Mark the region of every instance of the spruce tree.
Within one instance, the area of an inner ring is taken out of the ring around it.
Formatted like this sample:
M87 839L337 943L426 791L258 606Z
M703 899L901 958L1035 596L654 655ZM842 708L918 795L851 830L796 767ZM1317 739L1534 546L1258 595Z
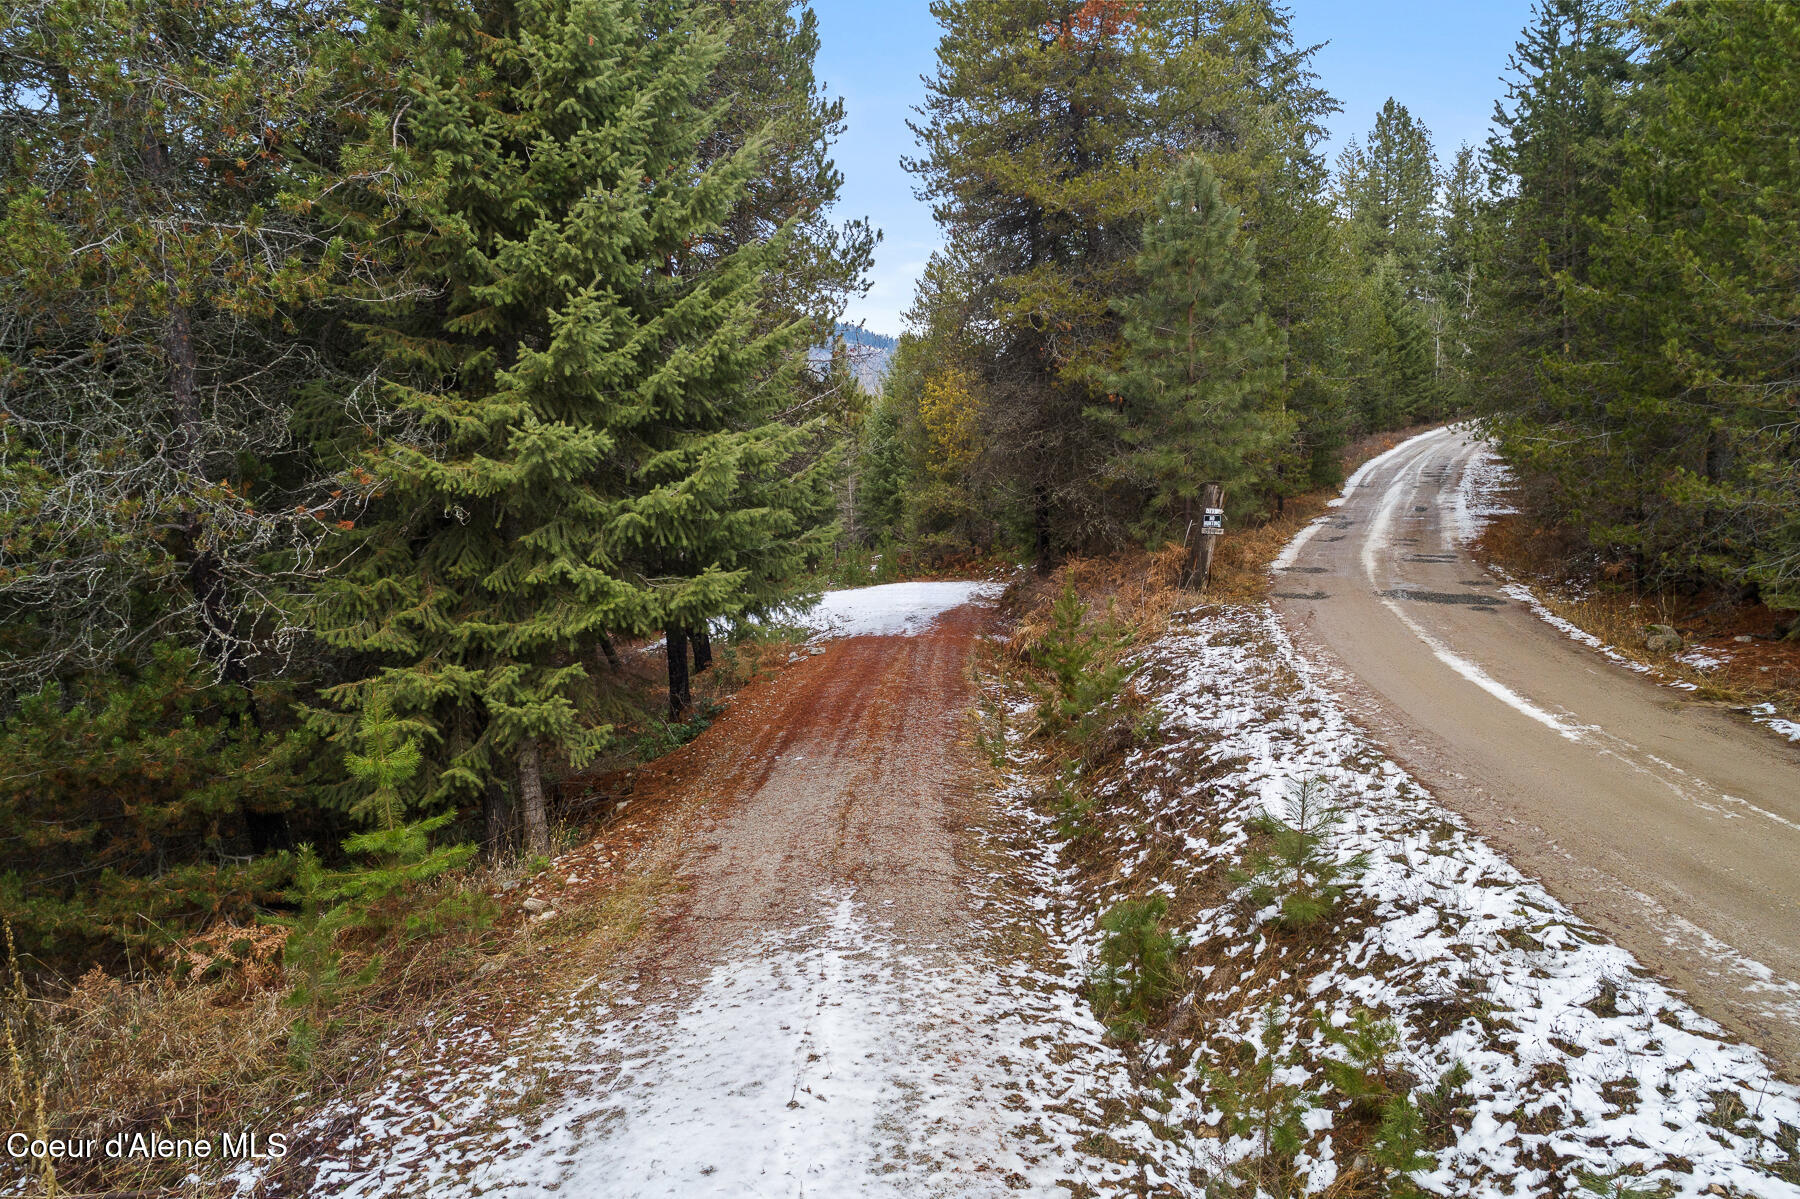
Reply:
M703 163L702 146L720 113L700 101L726 46L710 5L674 0L521 0L475 10L426 4L383 10L375 23L403 60L419 61L401 123L406 169L433 184L419 189L398 218L415 231L434 296L410 308L370 308L360 323L404 432L371 441L360 465L374 499L373 519L344 539L349 563L323 607L321 634L374 667L364 679L337 688L319 723L337 732L378 692L435 747L422 798L432 806L483 798L495 834L516 797L530 853L548 851L545 775L555 762L585 764L609 735L589 714L586 665L608 634L682 630L743 608L817 541L816 479L787 470L808 430L775 420L797 365L802 326L765 321L761 279L786 246L781 231L710 260L687 254L740 204L764 146L753 137L734 153Z
M1465 410L1469 399L1473 327L1476 317L1477 275L1482 245L1483 224L1482 193L1486 183L1482 163L1474 147L1464 143L1444 176L1430 289L1436 300L1431 310L1438 381L1447 403L1456 411Z
M1579 414L1558 411L1542 388L1546 360L1575 352L1576 328L1559 276L1578 284L1586 279L1594 240L1593 219L1608 210L1618 168L1631 66L1618 0L1540 0L1512 55L1506 100L1496 104L1493 133L1486 148L1491 230L1482 268L1476 348L1484 407L1501 418L1501 430L1517 421L1518 436L1507 443L1522 466L1527 447L1566 440L1537 434ZM1585 474L1585 468L1572 466L1568 477Z
M1222 482L1229 498L1262 481L1263 456L1288 433L1287 419L1276 401L1284 339L1264 311L1254 248L1242 235L1240 210L1224 202L1218 180L1203 158L1193 157L1176 169L1158 196L1136 265L1145 291L1117 303L1123 318L1124 364L1110 381L1120 403L1098 410L1104 422L1115 427L1125 448L1119 467L1143 485L1152 498L1152 511L1165 522L1173 520L1191 550L1189 580L1197 568L1199 537L1195 507L1204 482Z
M1340 473L1338 454L1349 428L1338 273L1333 260L1334 218L1325 187L1329 173L1319 148L1326 136L1325 122L1340 106L1320 85L1311 63L1318 47L1295 44L1289 11L1268 0L1168 0L1145 6L1139 24L1155 74L1157 140L1205 154L1220 181L1223 197L1242 211L1245 235L1256 242L1260 284L1271 322L1286 335L1280 400L1293 419L1291 436L1277 451L1268 483L1279 506L1286 495L1337 484Z

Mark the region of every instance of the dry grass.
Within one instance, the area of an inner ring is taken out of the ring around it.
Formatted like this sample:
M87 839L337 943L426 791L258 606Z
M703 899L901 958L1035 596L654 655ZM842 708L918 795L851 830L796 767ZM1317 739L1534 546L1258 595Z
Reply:
M1154 551L1134 550L1107 557L1070 559L1047 577L1031 575L1008 590L1007 605L1016 618L1006 652L1017 662L1027 662L1050 627L1050 607L1066 586L1072 584L1089 607L1091 619L1110 619L1124 629L1133 644L1152 640L1165 629L1170 615L1195 597L1178 586L1186 552L1177 545Z

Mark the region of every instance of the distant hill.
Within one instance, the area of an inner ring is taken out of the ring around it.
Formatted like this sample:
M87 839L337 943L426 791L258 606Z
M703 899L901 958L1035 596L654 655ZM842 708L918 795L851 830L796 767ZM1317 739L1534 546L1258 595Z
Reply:
M879 392L891 361L897 342L896 337L871 331L859 326L838 322L834 331L847 345L858 381L870 392Z

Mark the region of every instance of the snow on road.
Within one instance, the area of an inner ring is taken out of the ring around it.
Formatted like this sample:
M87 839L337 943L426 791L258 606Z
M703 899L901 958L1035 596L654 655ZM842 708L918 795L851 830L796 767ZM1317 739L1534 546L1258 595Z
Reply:
M942 614L972 600L996 598L1005 587L998 582L954 580L905 582L826 592L812 609L793 617L794 622L815 630L817 638L875 635L912 635L931 625Z
M691 993L639 1006L625 997L595 1004L568 1027L596 1030L572 1042L565 1056L593 1063L590 1082L534 1126L515 1128L505 1144L485 1147L467 1186L482 1194L566 1194L629 1197L850 1196L1055 1194L1058 1179L1100 1185L1126 1168L1081 1154L1078 1112L1130 1093L1121 1058L1101 1042L1101 1031L1078 996L1049 975L921 954L897 943L851 893L823 897L816 923L769 933L711 971Z

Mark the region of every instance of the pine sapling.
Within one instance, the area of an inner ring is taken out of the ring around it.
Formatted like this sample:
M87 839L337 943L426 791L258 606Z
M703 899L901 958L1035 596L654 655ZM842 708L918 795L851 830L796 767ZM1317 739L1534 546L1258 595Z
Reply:
M1082 746L1100 729L1118 701L1127 669L1115 656L1120 634L1110 621L1099 627L1087 622L1089 607L1069 581L1051 608L1051 626L1038 646L1036 658L1050 676L1048 684L1037 686L1039 728L1053 735L1066 735Z
M1290 1069L1302 1062L1298 1045L1285 1047L1287 1022L1280 1007L1272 1002L1265 1011L1259 1038L1238 1042L1221 1061L1202 1066L1209 1104L1221 1112L1220 1132L1225 1136L1252 1138L1258 1156L1242 1164L1285 1173L1306 1143L1304 1116L1316 1104L1299 1084L1286 1080Z
M1258 910L1276 906L1278 923L1290 929L1305 929L1326 918L1341 900L1349 884L1368 867L1368 855L1362 852L1341 860L1330 846L1330 835L1343 821L1343 811L1325 801L1323 781L1314 776L1298 783L1291 791L1287 821L1263 811L1252 826L1270 840L1267 847L1252 856L1244 870L1232 872L1233 880L1246 886L1248 897Z
M1167 899L1159 894L1139 900L1124 901L1101 917L1102 940L1099 965L1090 978L1089 993L1097 1015L1106 1023L1110 1034L1121 1041L1135 1040L1160 1011L1181 989L1183 981L1178 955L1188 946L1186 937L1161 927L1167 912Z

